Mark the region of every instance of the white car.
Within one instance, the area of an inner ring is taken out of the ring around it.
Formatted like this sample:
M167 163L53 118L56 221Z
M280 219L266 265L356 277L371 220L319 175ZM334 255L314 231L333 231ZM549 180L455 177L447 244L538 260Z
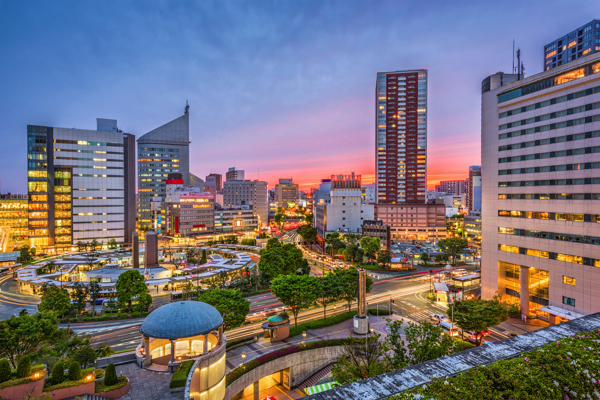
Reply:
M432 314L429 316L430 320L440 323L438 322L440 322L446 319L447 319L447 317L443 315L439 314Z

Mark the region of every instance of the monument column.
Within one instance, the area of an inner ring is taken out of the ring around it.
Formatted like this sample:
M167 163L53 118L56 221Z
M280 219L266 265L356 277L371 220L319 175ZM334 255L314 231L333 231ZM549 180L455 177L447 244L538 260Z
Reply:
M358 274L358 299L357 303L358 307L358 312L353 321L354 323L354 332L357 334L362 334L366 335L368 333L369 325L366 308L366 271L363 269L359 269Z
M529 276L529 267L525 266L520 266L520 299L521 313L528 316L529 312L529 299L530 295L529 290L530 281Z
M133 268L139 268L139 237L138 233L134 231L132 234L132 264Z

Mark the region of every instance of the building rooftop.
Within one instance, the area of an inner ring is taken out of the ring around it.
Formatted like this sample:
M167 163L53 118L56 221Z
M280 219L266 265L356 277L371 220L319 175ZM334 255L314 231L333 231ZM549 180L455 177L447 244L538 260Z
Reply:
M223 324L223 319L219 312L209 304L197 301L181 301L163 305L148 315L140 327L140 332L153 338L172 339L186 338L209 333L215 330Z

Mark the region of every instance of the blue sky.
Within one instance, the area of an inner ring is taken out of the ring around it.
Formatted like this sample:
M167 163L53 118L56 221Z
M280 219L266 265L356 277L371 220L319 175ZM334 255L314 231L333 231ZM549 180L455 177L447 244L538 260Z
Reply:
M26 192L26 124L94 129L96 117L117 119L122 130L139 136L181 115L187 99L190 103L191 171L202 178L210 172L224 173L230 166L246 170L246 178L267 180L272 187L279 177L292 177L306 189L331 175L355 171L368 181L374 177L374 85L377 71L422 68L429 69L428 140L428 180L431 186L441 179L466 178L468 165L480 163L480 82L491 73L511 70L513 37L521 49L528 76L542 71L543 45L599 16L597 1L281 1L34 1L0 0L0 133L3 145L0 160L2 192Z

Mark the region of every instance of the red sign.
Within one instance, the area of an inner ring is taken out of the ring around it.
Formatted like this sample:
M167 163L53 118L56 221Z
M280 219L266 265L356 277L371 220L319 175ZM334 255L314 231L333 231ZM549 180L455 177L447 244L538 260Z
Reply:
M201 224L197 225L193 225L193 228L204 227L205 227L205 224Z

